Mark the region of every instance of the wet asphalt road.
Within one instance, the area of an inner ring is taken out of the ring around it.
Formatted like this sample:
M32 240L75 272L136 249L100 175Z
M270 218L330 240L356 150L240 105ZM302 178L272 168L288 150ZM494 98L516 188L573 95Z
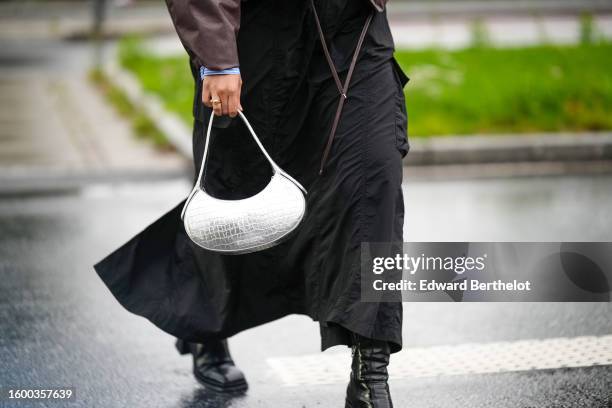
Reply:
M150 323L123 310L95 275L91 265L177 203L190 188L183 180L146 184L98 185L74 194L21 197L0 197L0 386L31 387L75 387L77 396L75 402L19 403L0 401L0 407L222 407L343 407L344 384L284 387L278 373L266 363L266 358L317 353L319 348L318 326L304 316L292 316L240 334L229 340L235 358L248 377L251 387L247 395L229 400L206 392L191 378L189 358L179 357L172 347L173 339L155 328ZM406 240L611 240L612 176L592 178L581 177L420 182L414 180L406 186ZM405 347L588 335L612 334L612 308L609 303L557 304L405 304ZM396 407L609 407L612 378L612 366L457 376L391 381ZM325 353L349 353L343 347Z

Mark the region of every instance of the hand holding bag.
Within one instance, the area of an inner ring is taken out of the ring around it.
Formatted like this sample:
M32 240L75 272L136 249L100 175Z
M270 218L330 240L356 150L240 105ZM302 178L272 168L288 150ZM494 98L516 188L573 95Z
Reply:
M206 162L210 140L210 136L214 114L209 121L202 163L196 183L186 202L181 215L187 234L194 243L205 249L226 254L239 254L259 251L276 245L286 238L297 228L304 216L306 208L304 195L306 191L300 184L280 168L270 157L242 112L238 112L259 147L273 169L273 175L267 186L254 196L240 200L221 200L208 195L200 185ZM310 1L322 48L330 69L339 94L339 101L320 165L319 174L322 175L328 158L346 99L350 82L367 32L375 12L369 14L361 31L344 83L341 81L330 54L314 2Z
M304 217L306 208L305 196L306 190L274 162L267 152L248 121L242 112L238 112L258 146L272 167L273 173L270 181L262 191L248 198L237 200L224 200L210 196L201 185L207 159L214 115L211 115L208 125L202 162L197 180L193 189L187 199L181 215L187 235L195 244L207 250L227 254L241 254L259 251L277 245L290 235L298 226Z

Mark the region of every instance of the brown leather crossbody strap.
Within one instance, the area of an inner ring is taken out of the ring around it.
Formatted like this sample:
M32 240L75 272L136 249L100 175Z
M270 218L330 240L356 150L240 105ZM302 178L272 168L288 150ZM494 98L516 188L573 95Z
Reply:
M310 0L315 20L323 51L329 66L340 95L339 101L336 112L323 154L320 165L319 175L323 174L324 167L332 147L333 141L340 119L345 102L347 98L348 89L353 72L368 29L375 12L370 13L363 27L358 41L343 85L342 85L337 71L334 64L327 46L315 5L314 0Z

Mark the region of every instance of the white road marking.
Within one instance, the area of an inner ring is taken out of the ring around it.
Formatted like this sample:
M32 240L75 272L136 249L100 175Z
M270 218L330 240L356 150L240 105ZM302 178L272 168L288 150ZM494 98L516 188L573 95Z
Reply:
M565 338L553 338L538 340L527 340L474 344L465 344L405 349L399 353L392 355L389 371L393 380L413 378L442 376L509 372L605 365L612 365L612 335ZM345 383L348 379L351 359L349 353L327 353L290 357L267 358L267 363L285 386L311 385Z

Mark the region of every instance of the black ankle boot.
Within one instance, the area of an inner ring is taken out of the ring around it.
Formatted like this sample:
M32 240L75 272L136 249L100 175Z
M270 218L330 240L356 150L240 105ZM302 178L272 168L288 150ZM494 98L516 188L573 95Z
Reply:
M192 354L193 358L193 373L197 380L203 385L208 388L218 392L239 393L246 391L248 386L242 371L236 367L231 357L226 340L210 340L203 344L197 343L189 343L182 340L177 340L176 347L181 355Z
M387 367L389 363L390 355L390 348L387 342L374 340L362 337L357 335L353 335L352 358L352 369L348 386L347 391L345 408L393 408L388 383L388 378Z

